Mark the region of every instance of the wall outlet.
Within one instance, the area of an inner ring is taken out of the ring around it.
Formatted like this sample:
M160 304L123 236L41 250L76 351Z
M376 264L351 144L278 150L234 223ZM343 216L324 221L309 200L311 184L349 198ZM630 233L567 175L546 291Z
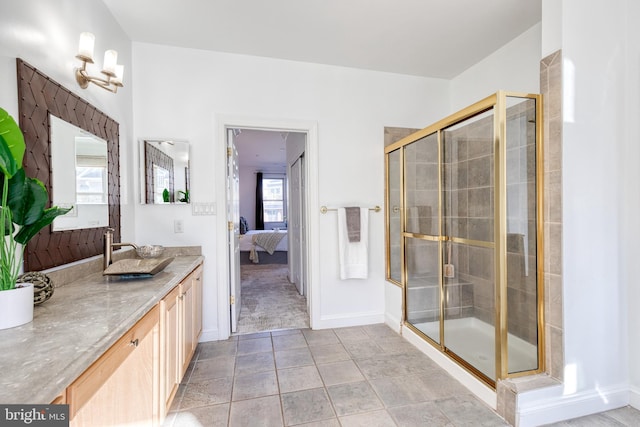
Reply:
M184 233L184 224L182 220L174 220L174 233Z

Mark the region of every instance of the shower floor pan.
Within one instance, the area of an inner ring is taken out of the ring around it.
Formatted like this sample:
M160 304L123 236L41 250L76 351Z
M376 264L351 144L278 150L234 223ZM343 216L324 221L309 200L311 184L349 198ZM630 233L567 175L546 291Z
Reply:
M476 318L471 317L467 318L449 320L445 321L445 346L450 350L473 366L489 378L495 379L495 328ZM537 360L537 350L536 346L508 333L508 355L509 359L508 368L510 373L536 369L538 365ZM439 337L439 321L412 324L418 329L430 337Z

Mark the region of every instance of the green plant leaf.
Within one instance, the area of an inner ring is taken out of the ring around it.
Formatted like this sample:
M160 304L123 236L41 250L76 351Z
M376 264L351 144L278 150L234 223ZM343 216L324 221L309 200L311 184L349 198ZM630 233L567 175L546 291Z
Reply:
M2 135L0 135L0 170L4 176L12 177L19 168L14 159L10 149L6 141Z
M38 221L43 214L43 212L48 202L48 195L43 183L34 178L26 177L24 169L20 169L9 181L8 204L11 210L12 218L13 223L22 226L30 225Z
M21 168L26 147L23 134L17 123L4 109L0 108L0 136L2 137L0 141L0 169L4 175L11 177L15 174L17 170Z
M14 239L17 242L24 245L43 228L51 224L56 217L63 215L70 211L72 208L62 208L54 206L45 210L40 218L35 222L31 224L23 226L16 235Z
M0 227L4 230L4 234L5 236L9 235L13 233L15 229L10 219L10 216L5 214L4 219L5 223L5 227ZM4 208L0 207L0 209L7 209L8 211L8 208Z

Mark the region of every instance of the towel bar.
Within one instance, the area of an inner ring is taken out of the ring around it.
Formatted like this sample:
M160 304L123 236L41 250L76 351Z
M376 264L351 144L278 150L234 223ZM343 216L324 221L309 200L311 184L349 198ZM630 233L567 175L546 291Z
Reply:
M337 211L337 208L328 208L325 206L321 206L320 211L323 214L328 212L329 211ZM377 205L374 207L368 209L377 212L381 211L381 207Z

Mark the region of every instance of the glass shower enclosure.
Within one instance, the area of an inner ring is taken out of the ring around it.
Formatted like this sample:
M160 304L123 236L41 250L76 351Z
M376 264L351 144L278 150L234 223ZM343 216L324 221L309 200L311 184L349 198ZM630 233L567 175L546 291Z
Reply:
M404 324L493 388L499 379L543 371L543 320L542 191L541 96L501 91L385 148L387 179L387 279L403 288L404 303L403 314Z

